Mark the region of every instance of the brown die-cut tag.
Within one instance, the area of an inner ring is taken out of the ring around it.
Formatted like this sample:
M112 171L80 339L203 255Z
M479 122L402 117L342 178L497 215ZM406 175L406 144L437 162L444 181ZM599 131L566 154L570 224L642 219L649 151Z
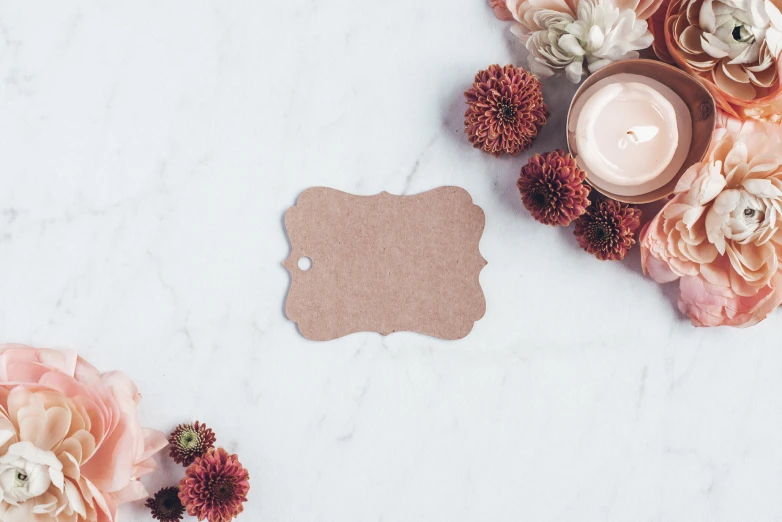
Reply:
M464 338L485 312L485 301L479 280L480 271L487 263L478 250L485 222L484 212L463 188L443 187L412 196L396 196L385 192L372 196L356 196L332 189L316 187L305 190L285 215L285 225L291 244L291 254L284 263L291 275L291 284L286 303L286 316L297 324L302 335L311 340L331 340L354 332L371 331L386 335L398 331L413 331L444 339ZM311 260L311 267L298 268L303 257Z

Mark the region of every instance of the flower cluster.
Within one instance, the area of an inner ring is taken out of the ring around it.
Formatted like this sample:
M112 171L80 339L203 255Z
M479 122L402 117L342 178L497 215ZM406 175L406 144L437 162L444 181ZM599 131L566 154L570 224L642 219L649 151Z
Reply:
M140 396L133 382L120 372L101 373L74 352L37 349L21 345L1 345L0 350L0 504L0 521L66 522L116 521L118 505L146 497L147 493L138 478L157 469L152 456L166 445L164 434L140 427L137 406Z
M229 522L241 513L249 491L249 474L239 461L237 455L232 455L222 448L214 448L216 438L213 431L198 421L192 424L181 424L169 435L170 454L174 461L187 467L185 474L177 486L162 489L154 497L147 500L147 505L150 509L153 517L161 522L177 522L181 520L185 512L201 521L216 522Z
M706 160L690 167L678 183L674 197L644 229L641 241L643 270L658 283L680 280L679 310L689 316L695 326L752 326L767 317L782 301L782 275L780 271L782 252L782 228L780 222L782 201L782 127L751 123L742 124L723 119L713 139L712 149Z
M535 219L541 223L554 226L568 226L571 222L575 222L575 234L581 247L601 260L622 260L635 242L635 232L640 226L641 211L637 208L599 195L590 204L590 188L585 182L586 173L577 164L574 158L563 150L557 150L543 155L535 154L522 169L517 183L523 204Z
M698 326L751 326L761 321L782 303L782 118L782 11L776 0L488 0L498 19L514 21L512 30L527 48L530 71L542 78L563 72L573 82L613 62L639 57L638 51L651 45L658 57L697 78L711 93L718 108L718 124L706 159L688 167L680 178L670 201L641 231L642 269L658 283L680 280L679 309ZM575 222L575 234L582 248L603 260L622 260L635 242L635 235L640 226L640 209L590 193L584 173L569 155L558 151L531 158L517 181L523 204L538 222L561 227Z
M654 41L646 20L656 11L662 0L637 0L628 2L619 0L507 0L504 6L496 0L490 1L499 19L515 19L512 31L529 52L528 63L531 71L543 79L563 71L569 80L575 83L579 82L585 72L592 73L613 62L640 57L638 51L649 47Z

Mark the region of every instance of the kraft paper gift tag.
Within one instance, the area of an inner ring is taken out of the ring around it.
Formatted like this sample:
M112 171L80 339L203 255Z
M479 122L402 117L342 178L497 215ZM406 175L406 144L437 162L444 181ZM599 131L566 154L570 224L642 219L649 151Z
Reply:
M302 335L308 339L321 341L334 339L354 332L371 331L385 335L398 331L414 331L444 339L464 338L485 312L485 301L478 276L486 263L478 250L486 217L466 191L458 187L443 187L409 197L383 193L372 196L358 196L327 188L309 188L285 214L285 225L291 244L291 254L284 263L291 275L291 284L286 303L286 316L297 324ZM311 261L311 266L301 265L300 261Z

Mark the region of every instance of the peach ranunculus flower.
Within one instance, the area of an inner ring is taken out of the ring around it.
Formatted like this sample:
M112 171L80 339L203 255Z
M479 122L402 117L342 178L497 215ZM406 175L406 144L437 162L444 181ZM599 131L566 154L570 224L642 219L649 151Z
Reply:
M141 428L137 412L138 392L133 382L120 372L100 373L74 352L36 349L21 345L0 345L0 495L0 521L8 522L111 522L116 520L117 505L146 497L147 493L138 479L156 468L152 455L167 445L165 437L161 432Z
M782 127L752 122L744 124L721 115L708 159L687 169L676 187L675 196L641 232L642 262L644 271L657 282L664 283L680 279L679 310L689 316L695 326L752 326L767 317L782 301L782 276L780 261L782 257Z
M782 51L782 17L777 0L667 0L653 17L651 27L655 40L652 48L662 60L675 64L687 72L698 77L711 92L720 108L736 118L772 121L775 106L778 112L782 90L780 55Z

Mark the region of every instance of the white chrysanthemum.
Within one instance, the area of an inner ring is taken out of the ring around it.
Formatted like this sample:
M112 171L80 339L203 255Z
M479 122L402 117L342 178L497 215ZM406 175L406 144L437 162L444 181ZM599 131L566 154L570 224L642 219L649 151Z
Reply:
M530 70L541 77L547 77L564 70L568 79L576 83L580 81L585 69L593 73L612 62L639 57L638 50L648 47L654 41L646 21L638 19L633 9L620 9L610 0L580 0L575 18L568 13L544 9L534 13L534 23L540 29L529 34L517 27L513 30L525 43L530 53L529 60Z

